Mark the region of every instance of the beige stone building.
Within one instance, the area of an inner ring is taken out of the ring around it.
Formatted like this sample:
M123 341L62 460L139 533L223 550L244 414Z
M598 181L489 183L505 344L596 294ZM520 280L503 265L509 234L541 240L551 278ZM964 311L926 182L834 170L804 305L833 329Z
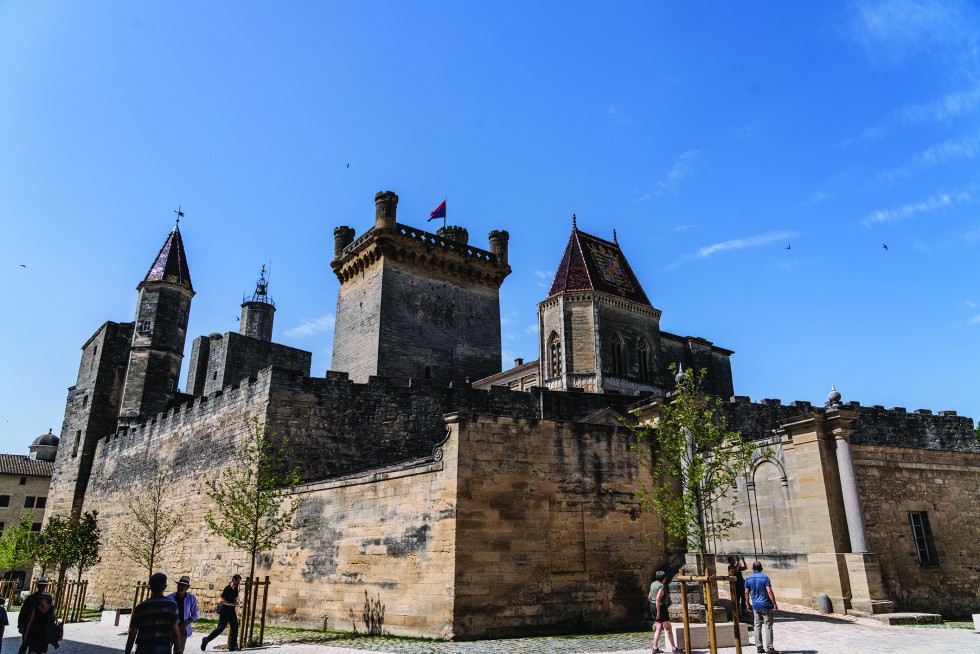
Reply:
M192 575L194 592L206 603L215 599L231 573L247 571L250 563L207 530L202 517L210 506L203 481L220 473L246 432L244 419L258 417L272 439L283 439L302 476L300 520L284 544L259 559L259 571L273 580L269 611L275 622L301 626L456 639L637 627L645 612L645 592L655 568L676 568L683 556L666 540L656 515L642 512L633 493L650 484L649 469L619 419L673 389L670 362L708 370L707 392L732 398L731 352L699 337L675 335L659 329L662 312L651 304L619 244L580 231L575 224L550 291L539 305L540 359L500 373L499 289L509 273L507 231L492 231L486 249L470 244L467 230L450 226L431 233L397 222L397 196L389 191L376 195L374 224L359 236L347 225L336 229L331 267L340 282L332 372L311 376L309 353L272 343L274 308L264 276L242 308L241 330L194 339L185 394L176 389L193 289L181 233L173 229L141 283L133 322L105 322L85 343L76 383L69 393L49 505L59 515L99 508L107 547L125 519L125 502L158 470L174 476L168 508L184 518L180 542L160 559L165 572ZM891 591L886 560L855 546L842 484L856 479L869 550L898 529L897 513L882 508L880 522L869 520L875 484L866 484L863 465L894 482L897 458L884 428L858 428L876 408L815 409L808 404L731 398L732 419L752 440L783 439L778 481L765 486L771 468L761 463L748 477L745 512L759 518L731 544L773 563L796 602L814 603L816 592L831 589L839 611L892 600L899 608L915 600ZM971 495L959 455L977 452L970 419L916 414L898 440L924 461L945 460L951 474L937 474L966 498ZM105 597L108 605L126 605L140 571L119 557L105 557L90 573L90 597ZM825 426L835 410L852 434L854 477L845 476ZM951 607L966 605L964 587L934 593ZM773 532L783 509L794 511L792 534ZM962 527L977 540L976 525Z
M17 525L25 514L30 513L34 531L40 531L45 516L53 467L60 438L50 432L37 437L29 447L30 455L0 454L0 530ZM28 588L31 581L31 567L25 567L21 569L0 569L3 579L18 579L18 588Z

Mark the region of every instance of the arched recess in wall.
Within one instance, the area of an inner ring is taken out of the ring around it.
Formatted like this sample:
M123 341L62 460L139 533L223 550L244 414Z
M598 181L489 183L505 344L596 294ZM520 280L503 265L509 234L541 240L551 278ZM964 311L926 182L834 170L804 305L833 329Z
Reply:
M616 376L624 376L626 369L626 353L625 342L623 338L618 332L614 332L611 339L612 355L612 374Z
M752 527L758 554L790 553L794 551L794 528L789 508L788 480L781 462L770 457L762 457L752 465L749 487Z
M562 372L562 363L561 342L557 332L552 332L548 340L548 351L549 355L548 364L548 372L549 378L556 378L561 376Z
M638 342L637 349L637 355L639 371L639 377L640 381L645 382L649 381L649 346L645 338L641 337Z

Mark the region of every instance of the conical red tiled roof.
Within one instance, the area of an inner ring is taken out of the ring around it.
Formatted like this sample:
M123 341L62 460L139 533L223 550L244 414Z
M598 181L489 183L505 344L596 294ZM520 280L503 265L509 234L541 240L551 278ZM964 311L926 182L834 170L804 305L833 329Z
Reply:
M168 282L184 286L190 290L193 290L180 230L176 225L168 236L147 274L144 281Z
M596 291L618 296L650 306L649 301L628 263L618 244L601 239L573 228L572 234L548 295L549 298L560 293L578 291Z

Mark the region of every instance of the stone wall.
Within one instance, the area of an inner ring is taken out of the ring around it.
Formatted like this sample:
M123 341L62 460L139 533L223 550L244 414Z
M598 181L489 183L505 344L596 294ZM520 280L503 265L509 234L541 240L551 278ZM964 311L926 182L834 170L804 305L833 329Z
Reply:
M886 591L903 609L939 613L947 617L965 617L977 611L977 593L980 586L980 561L977 554L977 544L980 540L980 523L977 510L980 505L980 454L862 445L854 445L853 450L861 500L863 505L869 549L878 554ZM938 557L938 565L934 567L919 565L909 519L909 511L926 511L933 534Z
M310 352L268 341L232 332L223 335L213 334L196 338L193 343L188 376L188 393L195 396L211 394L227 386L237 383L246 378L254 376L262 369L273 366L300 371L308 375L310 370L312 356Z
M632 447L632 436L621 428L578 423L460 415L449 420L459 431L459 460L455 620L457 637L465 639L530 634L637 628L645 610L645 596L654 568L666 561L662 528L654 514L641 512L633 492L650 483L648 468L641 465Z
M382 297L378 368L376 374L404 381L411 378L432 380L443 383L466 378L477 379L499 372L501 363L501 336L498 286L480 281L472 281L455 274L435 268L423 268L413 260L395 260L386 257L383 261Z
M76 383L68 391L64 418L61 430L61 441L52 478L49 514L67 514L81 506L81 497L88 480L95 450L99 439L114 432L116 428L120 401L135 323L117 323L109 321L103 324L84 345Z

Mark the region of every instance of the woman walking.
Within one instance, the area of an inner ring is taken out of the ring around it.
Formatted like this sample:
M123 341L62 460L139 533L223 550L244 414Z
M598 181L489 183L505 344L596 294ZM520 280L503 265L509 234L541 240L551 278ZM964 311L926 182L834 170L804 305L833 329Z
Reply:
M670 644L672 654L680 654L681 650L675 646L674 637L669 619L668 610L670 603L670 596L665 582L666 573L662 570L655 572L655 579L651 585L648 600L650 604L650 612L654 622L655 628L652 654L660 654L664 651L658 647L661 631L666 631L666 637Z

